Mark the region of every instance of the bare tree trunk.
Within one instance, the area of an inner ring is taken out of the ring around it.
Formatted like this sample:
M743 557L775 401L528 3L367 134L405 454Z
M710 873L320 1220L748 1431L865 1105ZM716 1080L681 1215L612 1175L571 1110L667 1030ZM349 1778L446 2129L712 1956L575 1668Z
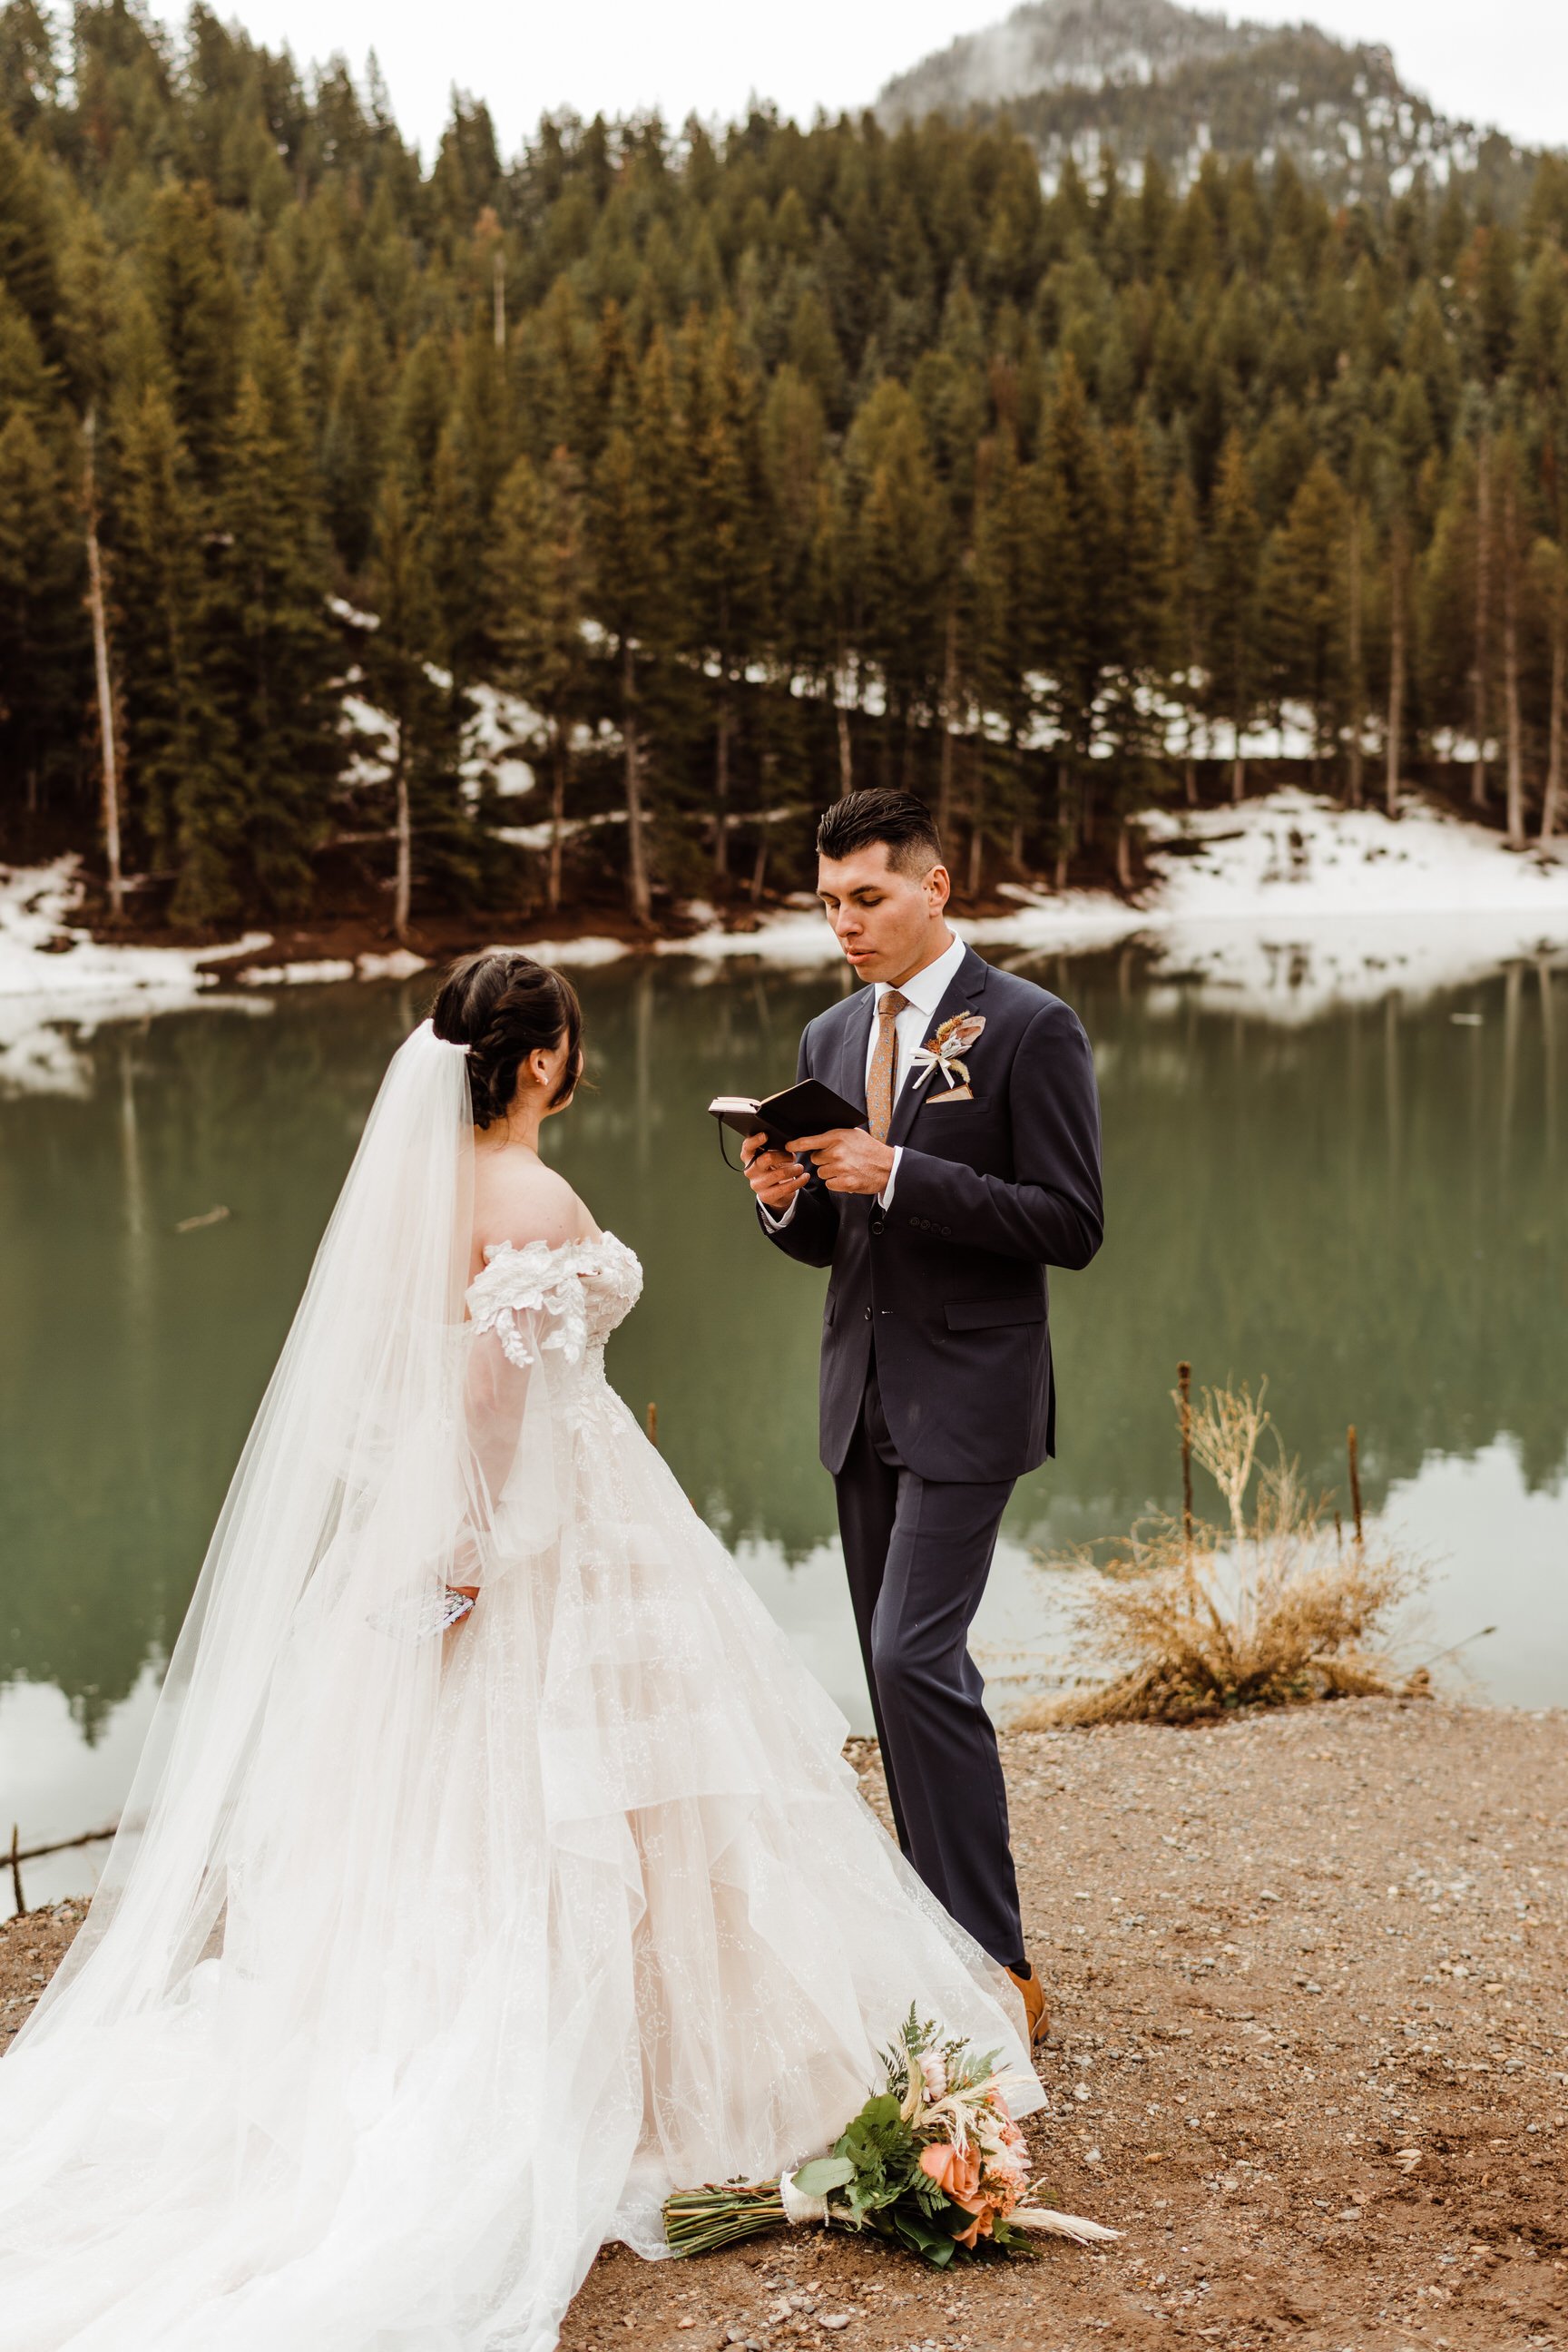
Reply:
M1488 717L1488 673L1489 665L1491 516L1489 442L1483 432L1479 452L1477 483L1477 538L1475 655L1473 672L1473 720L1476 740L1476 754L1472 771L1471 799L1474 805L1484 808L1489 799L1486 752Z
M623 638L621 651L623 700L624 790L628 835L627 875L628 900L633 918L640 924L651 925L651 896L644 834L640 740L637 719L636 653L630 638Z
M942 695L942 740L936 830L945 842L952 813L954 754L954 710L957 690L957 627L956 599L949 601L946 616L943 677Z
M1351 808L1361 808L1363 798L1364 691L1363 627L1363 511L1359 498L1352 502L1350 529L1349 629L1348 659L1350 699L1348 763L1348 796Z
M89 586L102 759L102 805L110 908L116 921L124 918L120 794L113 693L110 667L101 562L98 533L95 465L96 418L94 406L89 403L84 423L84 501Z
M492 301L494 345L497 351L505 353L506 342L505 267L502 249L499 242L493 253L492 265Z
M728 875L728 847L730 778L730 751L731 719L727 668L721 691L718 720L715 774L715 832L713 866L715 877L722 881Z
M1234 803L1239 804L1245 797L1246 786L1246 761L1243 750L1243 728L1239 716L1233 719L1233 746L1231 797Z
M397 723L397 746L395 767L395 858L394 901L394 930L398 942L406 943L411 907L411 824L405 724L401 718Z
M984 789L984 767L976 761L971 806L967 884L967 894L972 900L978 896L983 877L984 838L982 821Z
M1059 892L1066 888L1069 868L1070 845L1073 834L1070 772L1068 760L1064 757L1058 761L1058 848L1054 869L1054 887Z
M1397 814L1399 793L1406 663L1406 631L1404 525L1396 522L1391 551L1390 583L1390 668L1385 744L1385 810L1390 818Z
M1503 571L1504 687L1506 738L1506 819L1510 846L1525 847L1523 752L1519 671L1518 614L1518 564L1516 560L1517 488L1511 467L1508 473L1504 497Z
M1540 838L1543 843L1554 837L1563 783L1564 720L1565 671L1568 667L1568 614L1560 606L1554 617L1551 684L1548 760L1540 823Z
M552 913L558 908L562 895L565 787L567 758L563 729L558 719L552 728L552 767L551 836L547 875L547 904Z
M848 709L842 693L844 665L841 651L835 667L834 684L834 698L837 724L839 767L840 793L846 796L853 788L852 742Z
M1124 890L1130 892L1133 886L1131 861L1131 831L1124 817L1119 824L1116 841L1116 870L1118 884Z
M770 752L763 755L763 807L759 819L757 842L751 885L751 898L753 905L759 904L762 898L769 854L772 829L769 817L775 785L776 754Z
M1184 688L1184 790L1185 805L1195 808L1198 800L1195 753L1200 721L1195 704L1195 682L1200 671L1198 641L1193 614L1189 612L1189 633Z

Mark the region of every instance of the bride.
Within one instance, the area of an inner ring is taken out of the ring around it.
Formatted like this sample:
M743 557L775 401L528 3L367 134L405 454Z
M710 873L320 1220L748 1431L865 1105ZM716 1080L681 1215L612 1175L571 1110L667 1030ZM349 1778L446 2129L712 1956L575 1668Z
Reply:
M673 2187L776 2171L824 2147L860 2104L910 2002L1027 2076L1018 2112L1038 2106L1014 1986L927 1894L864 1803L840 1751L846 1727L605 1379L604 1343L639 1296L639 1263L539 1157L541 1123L568 1108L581 1069L580 1010L568 982L520 954L480 954L458 965L391 1064L220 1517L98 1895L75 1946L0 2068L0 2326L9 2352L547 2352L601 2242L661 2252L660 2202Z

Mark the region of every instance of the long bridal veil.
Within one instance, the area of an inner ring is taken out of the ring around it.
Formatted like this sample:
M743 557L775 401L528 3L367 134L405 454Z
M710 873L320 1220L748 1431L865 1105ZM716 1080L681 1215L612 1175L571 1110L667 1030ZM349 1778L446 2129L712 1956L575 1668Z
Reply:
M443 1644L421 1634L421 1616L480 1512L464 1443L462 1325L471 1219L472 1140L465 1054L422 1024L398 1050L384 1078L219 1517L92 1908L68 1956L0 2067L0 2330L9 2348L98 2343L116 2348L176 2343L175 2318L245 2273L310 2242L311 2194L342 2196L344 2130L373 2126L395 2053L410 2046L408 2003L454 2000L453 1957L433 1928L427 1954L408 1935L419 1899L410 1838L426 1804ZM266 2211L271 2245L225 2248L225 2225ZM374 2194L374 2130L361 2133L353 2195ZM180 2213L204 2229L205 2255L189 2246ZM177 2291L157 2279L163 2255L180 2272ZM338 2342L324 2303L320 2345Z
M340 1926L376 1944L379 1922L402 1865L384 1835L399 1813L394 1789L371 1811L339 1814L333 1782L367 1738L391 1771L421 1753L416 1733L433 1701L440 1646L378 1631L428 1590L464 1514L463 1450L453 1443L462 1374L457 1345L468 1266L473 1149L464 1053L422 1024L395 1055L377 1097L217 1522L92 1908L72 1950L16 2042L18 2051L167 2000L199 1965L234 1895L228 1864L241 1829L247 1863L255 1867L258 1804L275 1803L279 1834L301 1777L315 1807L337 1815ZM342 1701L327 1753L295 1748L311 1643ZM261 1902L263 1887L242 1887L243 1905ZM277 1854L281 1888L289 1887L287 1854Z

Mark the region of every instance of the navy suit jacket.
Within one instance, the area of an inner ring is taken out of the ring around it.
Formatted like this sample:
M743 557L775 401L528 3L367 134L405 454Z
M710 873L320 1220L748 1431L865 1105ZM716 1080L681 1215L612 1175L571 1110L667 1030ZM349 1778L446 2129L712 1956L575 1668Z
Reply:
M885 1213L870 1196L832 1194L817 1181L799 1193L791 1223L769 1237L790 1257L831 1270L822 1337L820 1426L821 1459L835 1475L844 1466L860 1412L872 1346L887 1426L905 1466L931 1480L987 1482L1016 1478L1054 1452L1055 1405L1046 1267L1087 1265L1103 1235L1098 1099L1089 1040L1078 1017L1064 1002L1023 978L993 968L969 949L927 1032L966 1008L984 1017L984 1031L965 1055L974 1098L951 1101L940 1073L900 1087L888 1140L903 1147L891 1205ZM862 1108L875 990L868 984L811 1021L802 1037L797 1075L817 1076Z

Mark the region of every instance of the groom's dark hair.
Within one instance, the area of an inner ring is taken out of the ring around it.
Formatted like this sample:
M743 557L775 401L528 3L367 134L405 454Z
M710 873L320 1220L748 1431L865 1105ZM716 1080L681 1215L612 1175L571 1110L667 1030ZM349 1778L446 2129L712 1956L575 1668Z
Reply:
M910 793L887 788L871 788L849 793L831 806L819 820L816 845L819 856L840 860L879 841L887 846L889 865L905 874L922 875L943 858L937 825L925 803Z

